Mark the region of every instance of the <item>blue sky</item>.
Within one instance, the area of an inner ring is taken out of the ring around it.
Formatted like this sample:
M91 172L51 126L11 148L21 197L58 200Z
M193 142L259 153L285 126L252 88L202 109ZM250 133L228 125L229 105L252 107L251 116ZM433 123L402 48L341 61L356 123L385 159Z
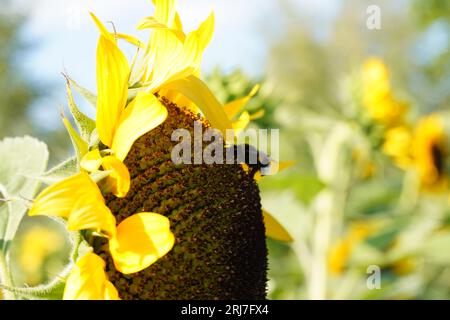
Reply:
M87 12L92 11L103 21L113 21L117 29L121 32L131 33L145 40L148 33L135 31L135 26L140 19L153 13L153 7L150 0L16 0L17 8L29 13L30 17L23 33L25 40L34 45L26 57L25 67L35 81L43 82L47 81L55 85L55 93L39 101L34 108L34 116L42 118L44 126L53 127L58 119L57 114L60 106L65 103L63 83L60 72L65 68L69 74L81 84L95 91L95 52L98 33ZM252 75L263 74L271 37L281 37L283 32L280 16L279 0L179 0L179 9L185 28L190 29L196 27L214 9L216 17L216 31L212 42L204 55L204 68L206 72L219 65L224 71L240 68ZM326 21L335 15L339 7L339 0L284 0L291 2L307 17Z

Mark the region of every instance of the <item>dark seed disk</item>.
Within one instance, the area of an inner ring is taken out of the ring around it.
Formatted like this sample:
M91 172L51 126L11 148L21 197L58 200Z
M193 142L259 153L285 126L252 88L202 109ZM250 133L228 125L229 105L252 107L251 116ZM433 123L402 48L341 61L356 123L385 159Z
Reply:
M125 162L131 173L131 189L126 198L118 199L110 195L106 196L107 203L116 217L118 223L131 215L141 212L154 212L167 216L170 220L176 240L173 250L148 268L136 274L124 275L116 271L105 246L98 243L95 250L107 261L107 272L110 280L117 288L122 299L243 299L249 300L266 298L267 267L267 251L265 239L265 231L261 210L259 190L253 179L238 165L175 165L171 160L172 148L179 142L171 142L172 131L179 128L188 129L193 137L194 121L200 118L185 110L179 108L163 99L169 113L167 120L160 126L139 139L134 145ZM203 121L203 131L208 127Z

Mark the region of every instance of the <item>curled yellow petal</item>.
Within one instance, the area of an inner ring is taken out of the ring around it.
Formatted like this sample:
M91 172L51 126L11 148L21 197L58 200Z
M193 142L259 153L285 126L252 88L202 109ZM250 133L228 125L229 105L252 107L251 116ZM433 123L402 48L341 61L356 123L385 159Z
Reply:
M87 173L82 172L52 185L43 190L35 200L29 212L30 216L44 215L51 216L60 216L68 219L68 229L74 231L88 229L94 229L99 231L103 231L112 236L115 232L115 219L108 207L105 204L104 199L97 185L92 180Z
M90 251L76 262L67 279L63 297L64 300L119 300L119 298L117 290L107 278L105 271L105 262L100 257Z
M99 149L94 149L86 154L82 159L80 163L80 167L85 170L89 172L96 172L100 167L102 163L102 158Z
M127 107L121 115L118 127L113 139L112 148L116 156L121 162L125 159L134 142L143 135L161 124L167 117L167 110L153 94L145 92L140 92L132 102Z
M263 209L264 224L265 222L266 231L266 235L271 238L275 240L286 242L293 242L293 238L292 237L289 233L271 214L264 210Z
M113 156L107 156L102 159L102 164L103 168L107 171L112 171L108 177L107 182L113 194L120 198L125 197L128 192L130 188L130 175L127 167L123 164L124 163Z
M101 141L106 145L111 147L114 134L117 128L121 114L126 104L128 96L128 81L130 73L130 67L127 59L115 42L108 40L105 36L101 35L99 41L97 49L97 86L98 92L96 125Z
M115 268L119 271L125 274L129 274L138 272L146 268L170 251L174 244L175 239L170 229L170 224L167 218L159 214L143 212L132 216L121 222L117 228L116 236L109 241L109 249L114 261Z
M84 193L90 189L91 181L89 177L86 173L80 173L51 185L42 191L34 201L32 206L29 211L29 216L47 215L48 216L58 216L68 218L73 209L74 204L77 198L84 195Z
M259 85L255 85L252 89L250 93L246 96L242 98L232 101L228 103L224 106L224 109L229 119L231 119L235 117L245 106L250 100L258 92L260 87Z
M92 190L92 194L88 193L74 203L73 209L68 218L68 222L67 226L69 231L92 230L105 233L108 237L112 237L115 233L115 227L116 221L109 208L105 205L103 197L95 191L101 192L98 189L96 191Z
M189 76L189 77L175 81L164 85L165 88L177 91L189 99L202 111L206 118L211 123L212 127L221 131L226 138L226 129L232 129L232 125L223 108L223 107L207 86L201 80L194 76Z

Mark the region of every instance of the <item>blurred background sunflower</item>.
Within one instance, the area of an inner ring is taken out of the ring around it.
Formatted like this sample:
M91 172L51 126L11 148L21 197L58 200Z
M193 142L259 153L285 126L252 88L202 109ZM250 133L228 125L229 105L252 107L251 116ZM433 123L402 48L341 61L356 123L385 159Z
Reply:
M260 182L264 207L285 225L294 238L294 243L287 244L269 240L269 299L450 299L450 269L449 150L450 64L450 3L446 0L359 1L341 0L309 0L227 1L188 0L180 3L180 11L188 29L210 13L212 3L216 14L216 32L212 43L205 53L203 70L209 85L223 104L248 94L257 83L262 87L246 107L250 115L264 108L265 114L252 122L252 126L281 129L281 159L296 160L295 166ZM0 1L4 9L0 15L0 67L0 89L4 96L0 103L0 137L29 134L37 136L49 144L54 164L71 153L58 116L59 109L65 100L61 70L67 70L74 79L91 89L95 88L95 51L97 32L89 21L88 10L119 24L121 32L132 31L148 6L148 0L134 1L133 5L121 0L70 1L42 0ZM68 244L63 231L53 221L41 218L25 218L12 253L15 284L32 285L46 282L62 269L68 258L65 254ZM366 25L369 5L379 6L381 15L381 30L369 30ZM380 286L369 286L373 270L380 270ZM92 111L85 106L84 111L92 116Z

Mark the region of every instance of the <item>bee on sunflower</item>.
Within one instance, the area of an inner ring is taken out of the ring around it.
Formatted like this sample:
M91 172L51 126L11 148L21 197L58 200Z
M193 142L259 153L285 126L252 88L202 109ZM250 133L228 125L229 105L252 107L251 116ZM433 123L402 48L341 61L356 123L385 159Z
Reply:
M154 0L155 14L140 21L138 29L151 29L150 39L147 44L132 36L109 31L95 15L91 15L100 32L97 49L97 96L89 92L67 76L68 104L78 129L63 115L63 120L76 151L76 156L46 173L42 178L52 182L33 202L28 214L32 216L49 216L63 219L74 238L73 264L65 278L63 299L262 299L266 298L267 258L266 235L282 241L293 240L281 224L261 207L257 180L260 176L249 172L244 164L176 164L170 159L174 143L171 137L174 130L183 129L193 134L195 123L201 123L202 132L212 127L221 132L228 145L235 143L234 137L258 116L241 110L257 91L257 87L247 96L225 105L221 104L200 77L201 57L212 37L214 25L214 14L210 15L197 30L185 34L174 0ZM72 96L73 86L97 108L95 121L80 112ZM124 40L139 48L131 64L118 45L119 40ZM227 130L232 130L234 134L230 139ZM281 163L281 169L290 165Z

